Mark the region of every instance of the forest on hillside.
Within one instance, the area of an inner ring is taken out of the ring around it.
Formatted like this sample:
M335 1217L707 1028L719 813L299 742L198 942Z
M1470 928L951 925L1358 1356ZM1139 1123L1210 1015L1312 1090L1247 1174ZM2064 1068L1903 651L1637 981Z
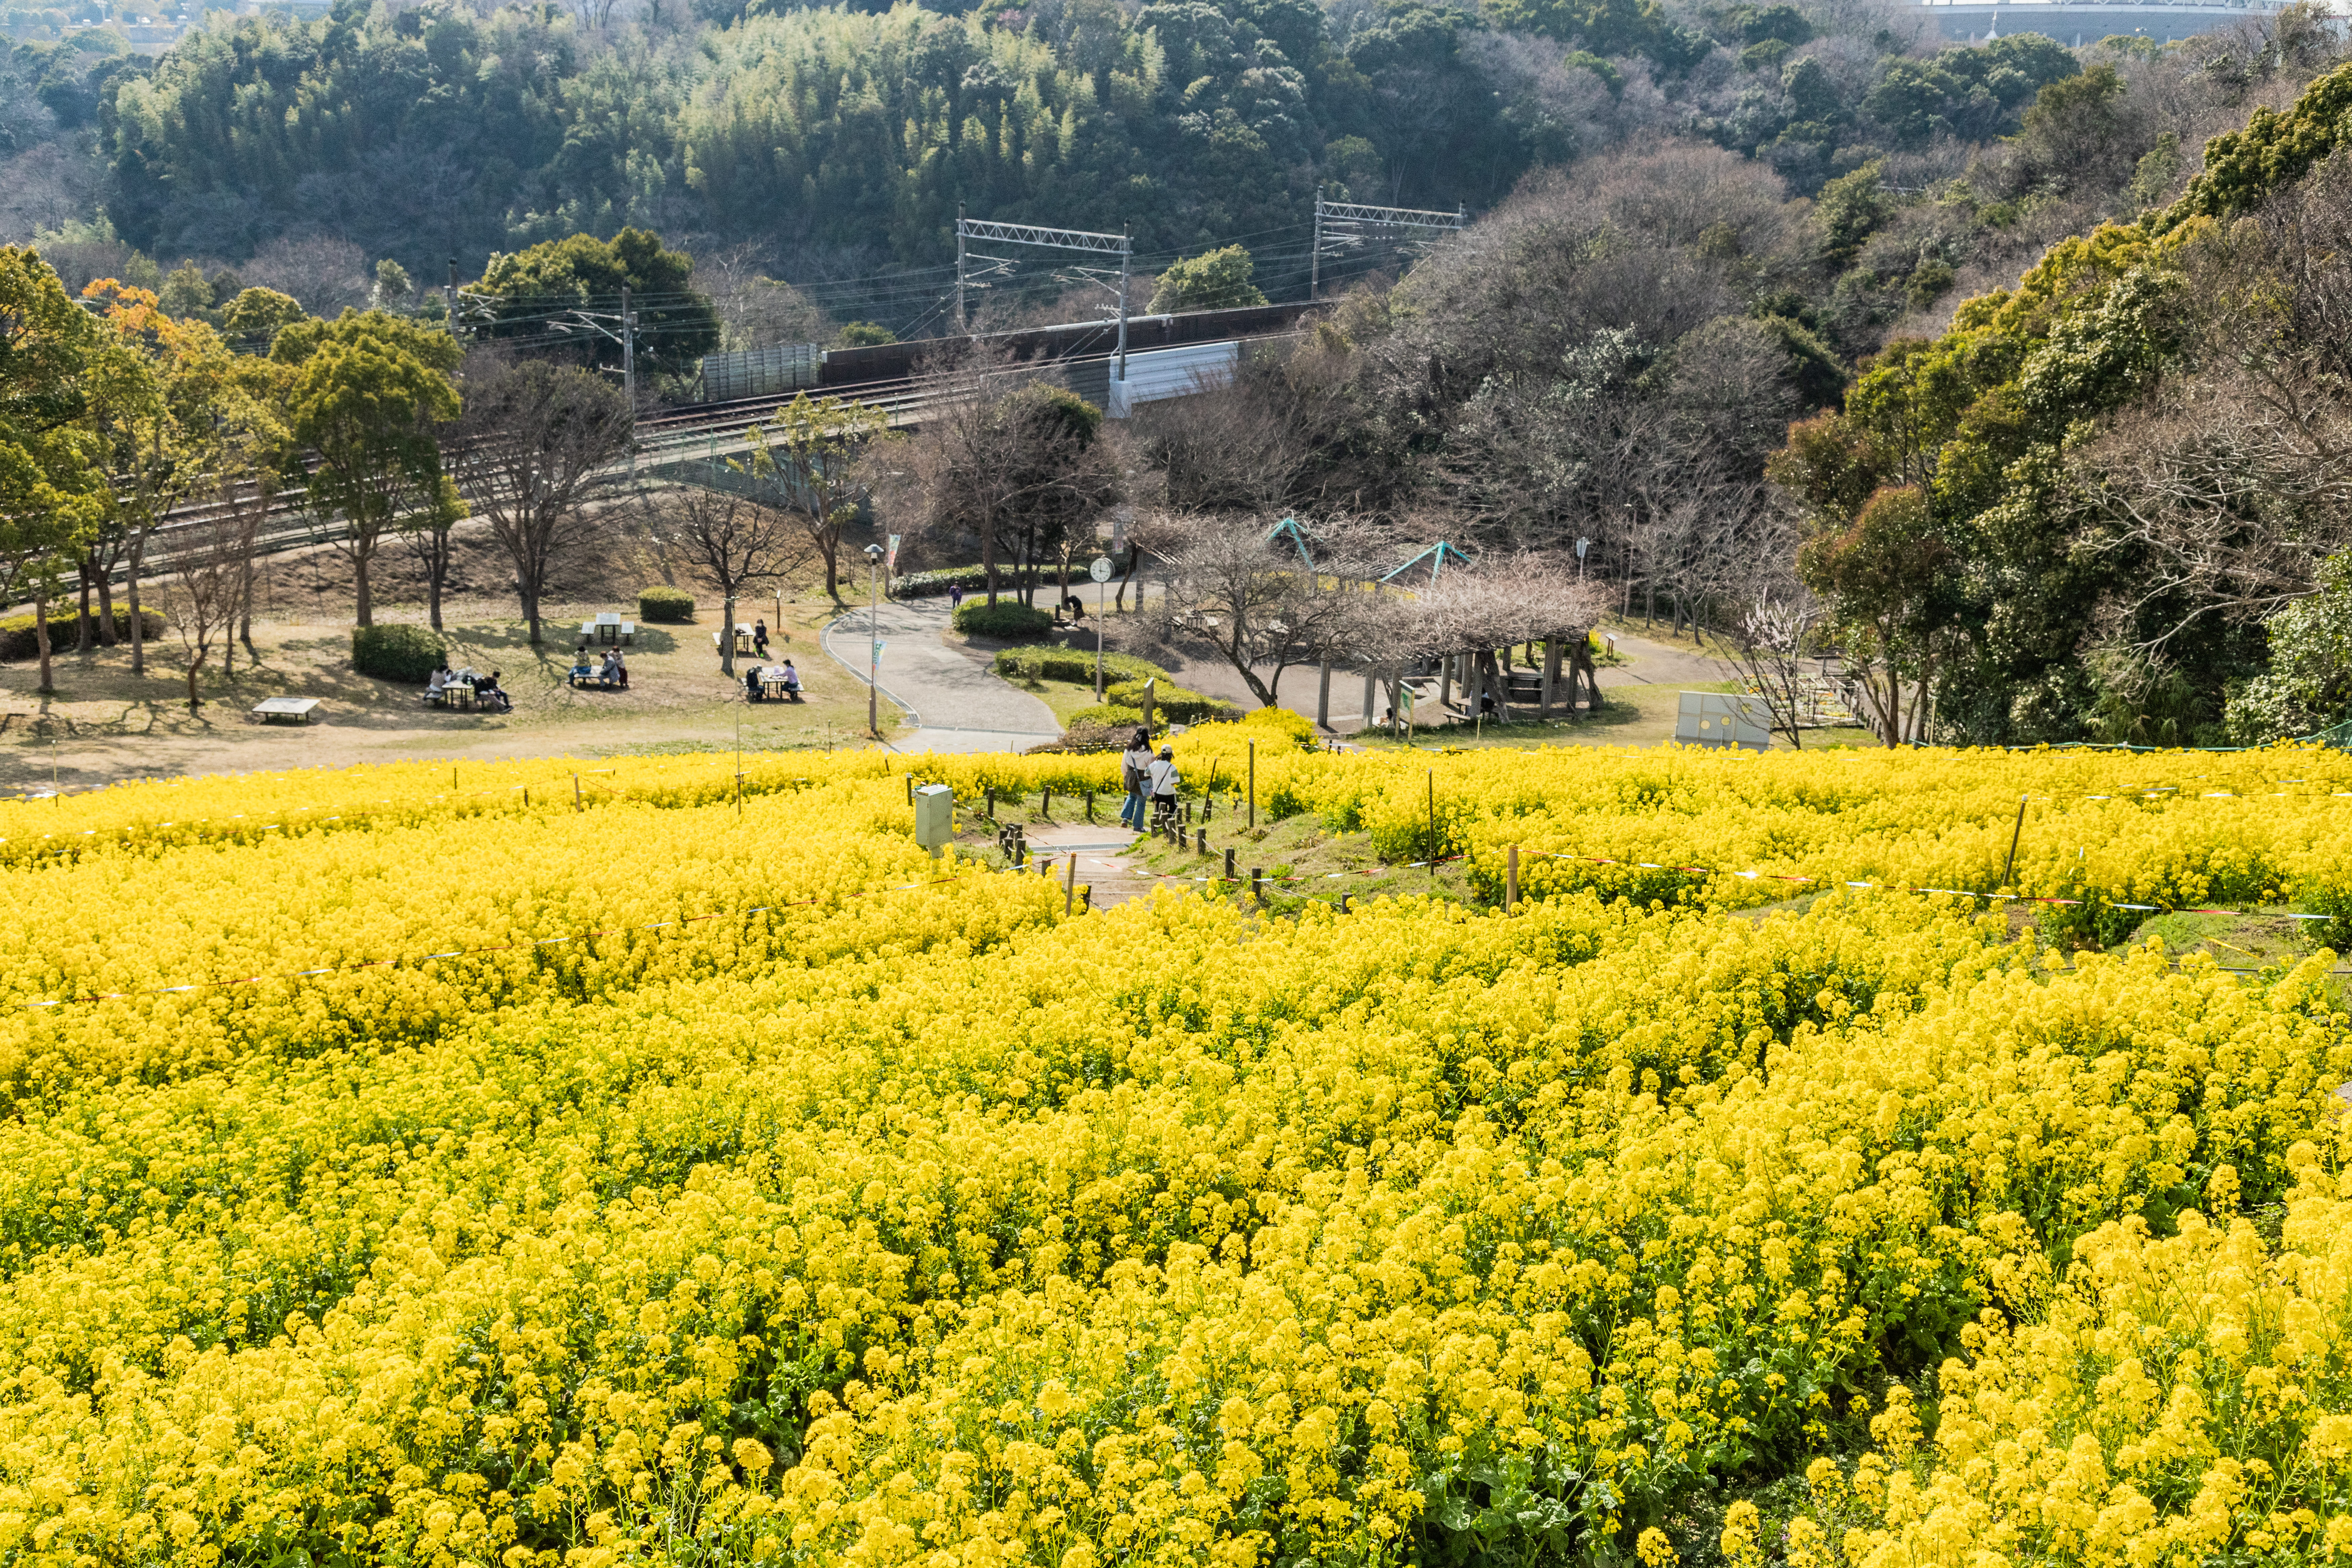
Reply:
M2334 723L2352 700L2352 479L2342 459L2352 178L2331 154L2352 100L2345 42L2319 13L2299 6L2166 47L2121 37L2069 49L2033 34L1932 50L1869 0L1718 7L1490 0L1483 12L1265 0L938 12L364 9L351 0L320 22L224 18L154 62L72 44L17 44L5 60L6 216L69 289L114 276L251 356L304 321L355 308L431 318L441 256L504 302L471 328L479 347L529 347L531 321L635 288L655 326L640 370L674 392L708 348L940 331L953 211L1133 228L1147 271L1298 298L1315 193L1473 208L1475 222L1401 272L1393 254L1326 270L1337 307L1301 340L1255 354L1221 392L1149 406L1119 432L1104 490L1163 516L1345 515L1479 551L1588 552L1622 610L1878 670L1908 710L1901 735L1970 743L2252 742ZM1100 310L1100 281L1038 267L980 296L982 326Z
M1692 141L1618 151L1528 178L1502 206L1387 291L1360 291L1298 351L1259 360L1226 392L1150 406L1133 423L1156 500L1172 510L1349 510L1407 521L1415 539L1561 555L1580 541L1622 610L1795 659L1834 650L1904 693L1904 734L1957 743L2259 742L2336 722L2352 703L2352 481L2344 456L2352 321L2352 154L2335 154L2352 87L2329 35L2287 22L2236 76L2231 55L2101 49L2035 96L2014 136L1923 190L1899 183L1878 159L1801 198L1765 163Z
M499 251L635 224L687 246L715 293L786 279L797 292L733 312L746 336L802 324L801 305L912 336L942 324L955 212L1133 233L1144 271L1229 242L1252 250L1259 285L1278 300L1304 294L1314 196L1488 212L1533 170L1569 166L1633 141L1703 142L1752 163L1790 198L1896 200L1999 163L1926 227L1892 297L1842 304L1834 314L1874 318L2004 274L2068 222L2085 185L2113 200L2119 147L2140 158L2170 129L2176 153L2142 172L2148 200L2274 66L2280 51L2262 26L2164 54L2136 40L2091 65L2093 101L2009 153L2042 89L2086 74L2083 58L2033 34L1976 47L1936 48L1914 8L1865 0L1720 5L1669 0L1489 0L1480 8L1402 0L1043 0L1007 9L738 6L718 0L482 7L340 1L323 19L214 16L158 59L108 55L102 31L13 44L0 73L0 237L42 240L68 280L186 263L282 289L318 311L365 301L382 259L432 285L453 258L470 279ZM1100 289L1037 263L982 298L990 319L1104 304ZM1326 279L1393 271L1394 256L1334 259ZM1860 290L1878 293L1892 275L1883 244Z

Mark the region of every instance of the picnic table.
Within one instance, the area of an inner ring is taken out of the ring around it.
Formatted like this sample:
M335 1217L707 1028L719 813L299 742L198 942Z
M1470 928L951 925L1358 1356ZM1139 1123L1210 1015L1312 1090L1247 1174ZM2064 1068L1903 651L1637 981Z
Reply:
M320 700L311 698L274 697L264 700L249 710L250 714L266 723L284 719L299 724L307 724L312 712L320 704Z
M452 710L473 710L477 698L473 685L452 682L443 688L443 699L445 706Z
M592 686L603 689L611 689L614 683L604 675L601 663L581 663L573 665L569 672L568 684L572 687Z
M738 654L756 654L761 651L756 643L754 629L751 623L737 623L733 629L735 647L734 651ZM715 630L710 634L715 650L723 651L720 631Z
M617 613L601 613L582 624L581 633L583 639L607 645L632 644L636 627L635 622L623 619Z
M766 666L758 669L756 673L762 697L769 700L781 699L800 700L799 689L788 683L787 672L781 666Z

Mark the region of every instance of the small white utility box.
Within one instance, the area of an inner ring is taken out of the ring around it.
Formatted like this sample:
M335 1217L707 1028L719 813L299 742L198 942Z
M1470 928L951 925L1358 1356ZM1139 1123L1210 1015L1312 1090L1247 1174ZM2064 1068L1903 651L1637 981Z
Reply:
M1705 746L1736 746L1761 751L1770 749L1771 736L1769 710L1763 699L1755 695L1682 692L1679 699L1675 741Z
M915 836L918 843L937 858L952 837L954 795L951 787L942 784L927 784L914 790L915 810Z

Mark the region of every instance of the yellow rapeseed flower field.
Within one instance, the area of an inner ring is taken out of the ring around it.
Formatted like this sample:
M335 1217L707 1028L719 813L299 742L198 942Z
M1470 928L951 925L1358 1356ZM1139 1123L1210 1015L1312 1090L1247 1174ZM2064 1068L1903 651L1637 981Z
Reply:
M908 771L978 796L1113 789L1110 758L772 755L396 766L134 784L0 812L0 1564L837 1564L878 1568L1784 1563L1794 1568L2314 1562L2352 1555L2352 1192L2344 1176L2352 1041L2328 952L2242 975L2123 939L2149 910L2222 904L2301 914L2318 942L2352 914L2352 757L2305 749L2226 754L1590 752L1334 755L1250 722L1180 737L1193 789L1256 790L1261 817L1311 813L1393 860L1464 857L1475 901L1409 898L1283 912L1199 892L1066 914L1061 886L913 844ZM2021 932L1993 892L2059 900ZM1499 907L1513 848L1524 900Z

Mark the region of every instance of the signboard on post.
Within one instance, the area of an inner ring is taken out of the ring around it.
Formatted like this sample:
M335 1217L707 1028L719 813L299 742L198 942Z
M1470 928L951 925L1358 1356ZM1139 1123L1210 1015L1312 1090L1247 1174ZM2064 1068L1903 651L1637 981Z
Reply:
M900 544L900 536L895 533L887 536L887 542L884 570L886 576L896 578L896 562Z

